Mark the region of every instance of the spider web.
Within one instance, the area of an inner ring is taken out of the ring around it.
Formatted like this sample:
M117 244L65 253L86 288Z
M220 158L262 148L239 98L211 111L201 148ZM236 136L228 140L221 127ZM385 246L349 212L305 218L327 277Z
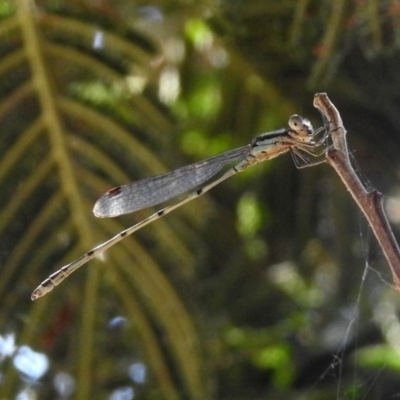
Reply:
M331 399L391 399L400 398L400 385L393 385L393 377L399 374L399 365L393 362L390 351L395 359L399 354L400 334L400 326L396 312L396 301L398 294L394 288L387 268L386 261L380 262L383 256L363 215L359 213L359 233L364 261L364 266L353 301L343 313L343 320L347 319L344 331L338 344L330 356L331 360L323 370L307 392L301 399L310 399L319 398L319 392L327 380L334 380L336 389ZM364 331L367 324L372 324L375 331L382 335L378 341L375 337L370 343L365 343ZM357 173L367 190L374 190L373 186L357 167ZM365 316L365 303L369 307L372 317ZM353 165L357 165L352 154ZM352 269L356 272L356 264Z

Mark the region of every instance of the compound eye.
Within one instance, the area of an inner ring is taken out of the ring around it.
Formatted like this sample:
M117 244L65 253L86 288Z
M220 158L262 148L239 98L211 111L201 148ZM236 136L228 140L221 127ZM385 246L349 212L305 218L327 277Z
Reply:
M309 120L302 117L300 115L294 114L289 119L288 124L291 129L295 131L305 130L308 131L312 131L312 127L310 122Z
M303 123L304 119L299 115L295 114L289 118L289 120L288 124L291 129L295 130L299 130L303 129Z

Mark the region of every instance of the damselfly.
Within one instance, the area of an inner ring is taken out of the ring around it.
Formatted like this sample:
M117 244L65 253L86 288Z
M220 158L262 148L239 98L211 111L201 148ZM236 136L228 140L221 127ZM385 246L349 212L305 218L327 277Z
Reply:
M147 218L120 233L89 251L74 261L55 272L40 284L33 292L31 298L34 300L45 295L81 266L134 232L208 191L230 177L259 162L271 159L286 152L290 152L297 168L301 168L322 163L325 159L320 158L325 152L324 148L318 153L317 148L325 142L329 132L321 128L314 131L311 124L308 120L297 115L292 115L289 120L289 127L263 134L257 137L248 145L231 150L204 160L175 170L171 172L114 188L105 193L95 204L93 212L98 217L113 217L129 213L164 202L200 186L211 179L226 165L235 162L239 162L217 179L189 193L187 197L173 204L161 209ZM315 159L309 159L306 155L311 155ZM323 135L317 140L319 134Z

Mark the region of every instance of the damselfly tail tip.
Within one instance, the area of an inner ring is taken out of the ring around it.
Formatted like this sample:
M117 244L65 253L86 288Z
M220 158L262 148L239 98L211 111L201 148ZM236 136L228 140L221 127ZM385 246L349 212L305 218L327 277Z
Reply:
M43 282L32 292L31 299L33 301L34 301L39 298L42 297L52 290L54 287L53 281L47 280Z
M31 300L34 301L39 298L43 296L45 293L42 292L41 287L40 285L39 287L38 287L33 291L31 296Z

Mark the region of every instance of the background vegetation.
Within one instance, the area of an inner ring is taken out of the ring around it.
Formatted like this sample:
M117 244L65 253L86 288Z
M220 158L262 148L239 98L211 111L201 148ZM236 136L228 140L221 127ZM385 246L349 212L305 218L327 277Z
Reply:
M91 212L95 200L110 187L157 174L250 142L257 134L283 127L294 112L309 117L317 128L322 120L312 105L313 93L326 91L341 112L355 159L372 186L386 194L388 213L399 238L400 84L400 3L396 1L316 1L306 0L166 1L0 0L0 388L1 398L84 399L386 399L400 396L398 294L390 287L390 271L359 211L333 171L326 165L297 171L288 155L255 167L113 247L102 259L91 261L48 295L32 304L29 294L49 273L152 212L148 210L111 220L96 219Z

